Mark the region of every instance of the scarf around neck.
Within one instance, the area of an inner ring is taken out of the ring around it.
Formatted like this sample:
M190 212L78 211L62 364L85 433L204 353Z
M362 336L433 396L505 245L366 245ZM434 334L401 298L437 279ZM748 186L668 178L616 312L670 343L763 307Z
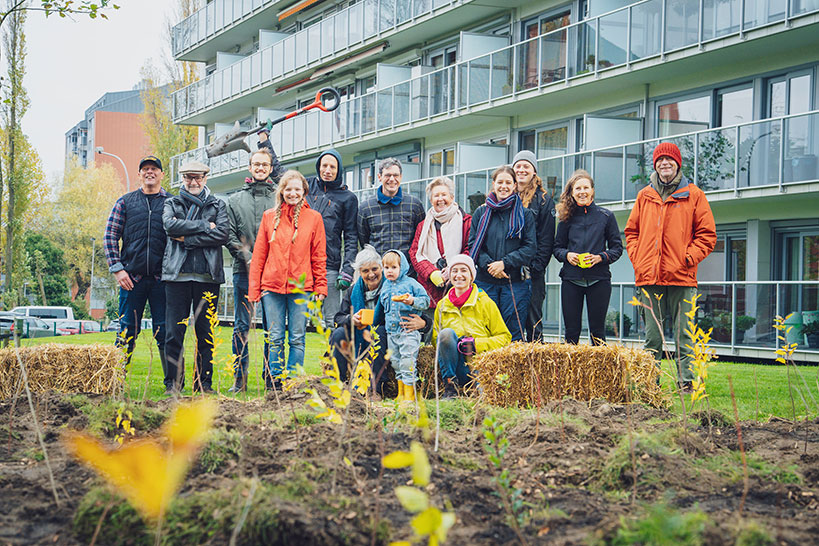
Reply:
M199 195L193 195L184 188L181 188L179 195L182 200L187 204L188 208L186 215L186 219L199 219L201 216L201 211L207 202L210 195L210 189L205 185Z
M486 202L486 209L479 222L474 244L469 253L474 260L476 258L484 241L490 220L493 212L504 210L513 207L512 213L510 216L509 229L506 239L518 238L522 238L522 234L525 220L524 209L522 202L518 193L514 193L502 201L498 201L493 191L487 195Z
M455 307L460 309L466 302L469 298L475 287L473 283L461 296L457 296L454 288L449 291L448 296L449 300Z
M427 260L434 264L442 257L438 246L437 231L434 224L437 220L441 225L440 229L444 250L444 257L453 257L460 253L463 246L463 214L458 205L453 202L448 208L440 212L436 212L434 207L429 209L423 222L419 238L418 247L416 253L416 260L420 261Z
M377 198L380 203L385 204L400 205L402 201L403 197L402 189L399 185L398 191L394 197L389 197L384 194L382 190L383 186L379 186L377 190Z

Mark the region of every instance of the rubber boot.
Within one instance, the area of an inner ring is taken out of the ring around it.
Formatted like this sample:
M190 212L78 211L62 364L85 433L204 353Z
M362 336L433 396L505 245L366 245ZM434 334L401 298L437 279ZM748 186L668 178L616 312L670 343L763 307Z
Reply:
M398 389L398 393L396 397L396 400L400 402L404 400L404 394L405 386L403 382L399 380L397 380Z
M404 401L414 403L416 399L416 394L414 385L408 385L404 384Z

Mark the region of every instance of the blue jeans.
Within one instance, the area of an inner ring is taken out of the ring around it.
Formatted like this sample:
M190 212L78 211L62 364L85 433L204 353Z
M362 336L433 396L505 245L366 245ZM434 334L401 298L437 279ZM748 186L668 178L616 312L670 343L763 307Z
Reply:
M248 344L248 332L250 328L250 310L252 305L247 298L249 281L247 272L235 272L233 276L234 296L234 326L232 340L232 354L237 357L234 364L234 372L236 379L247 378L249 355ZM269 351L269 345L265 337L263 357L266 361ZM268 331L264 312L262 312L263 331Z
M165 322L166 300L164 283L152 277L143 277L139 282L135 282L132 290L128 291L120 288L119 299L120 334L117 338L117 345L121 347L125 345L129 356L133 353L136 340L140 332L140 327L146 303L150 304L153 328L153 334L160 352L164 352L165 344ZM125 332L124 339L121 332Z
M445 380L452 378L460 387L466 386L472 379L470 375L471 371L469 367L465 362L465 358L463 354L459 352L457 347L459 338L454 330L450 328L443 328L438 336L438 361L442 378Z
M305 344L307 303L308 296L304 294L282 294L266 292L260 297L268 325L269 356L267 366L270 378L274 379L280 376L284 369L284 340L286 331L288 335L289 355L287 361L287 369L290 373L295 370L297 366L302 366L304 361ZM297 304L295 300L303 300L302 304Z
M525 326L528 313L531 294L531 281L527 280L511 283L507 282L499 284L487 283L476 279L476 286L485 291L498 307L506 325L512 336L512 341L521 341L523 337L522 327Z
M407 385L414 386L418 378L416 364L421 342L421 334L418 330L409 332L401 329L393 331L387 330L387 346L391 354L391 365L395 372L396 379Z

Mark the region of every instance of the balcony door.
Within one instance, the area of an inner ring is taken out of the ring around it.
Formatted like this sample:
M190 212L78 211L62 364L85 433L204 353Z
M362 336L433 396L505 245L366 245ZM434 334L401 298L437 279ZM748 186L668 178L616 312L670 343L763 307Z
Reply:
M819 229L811 229L793 233L784 233L781 237L782 268L781 273L783 280L806 281L819 281ZM819 310L819 289L815 283L811 285L804 285L785 287L786 296L783 311L784 313Z
M518 52L519 56L518 85L520 89L527 89L565 79L566 73L566 64L567 32L565 28L572 23L572 6L568 5L557 9L546 12L523 23L521 48ZM539 41L537 36L543 36Z
M455 70L454 66L458 60L458 49L457 45L453 45L429 53L429 61L434 70L431 76L431 116L448 111L454 108L455 102Z

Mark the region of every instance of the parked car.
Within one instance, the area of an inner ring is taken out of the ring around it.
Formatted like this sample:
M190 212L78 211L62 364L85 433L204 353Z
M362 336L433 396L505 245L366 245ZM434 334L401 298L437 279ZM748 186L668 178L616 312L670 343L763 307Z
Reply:
M10 334L12 330L13 323L16 316L13 312L3 311L0 314L0 336L5 336Z
M27 316L21 317L16 318L21 318L23 322L21 331L20 333L22 338L48 337L56 335L53 327L40 318ZM16 331L14 325L12 325L12 332Z
M64 336L65 335L74 335L80 333L80 321L69 320L71 321L57 321L54 325L56 331L56 335Z
M18 315L36 317L48 320L75 320L73 308L65 306L20 306L12 309L12 312Z
M106 332L119 332L120 328L120 323L119 319L113 319L108 325L105 329Z
M81 333L85 334L90 333L97 333L101 332L101 326L98 322L91 320L82 320L81 323Z

